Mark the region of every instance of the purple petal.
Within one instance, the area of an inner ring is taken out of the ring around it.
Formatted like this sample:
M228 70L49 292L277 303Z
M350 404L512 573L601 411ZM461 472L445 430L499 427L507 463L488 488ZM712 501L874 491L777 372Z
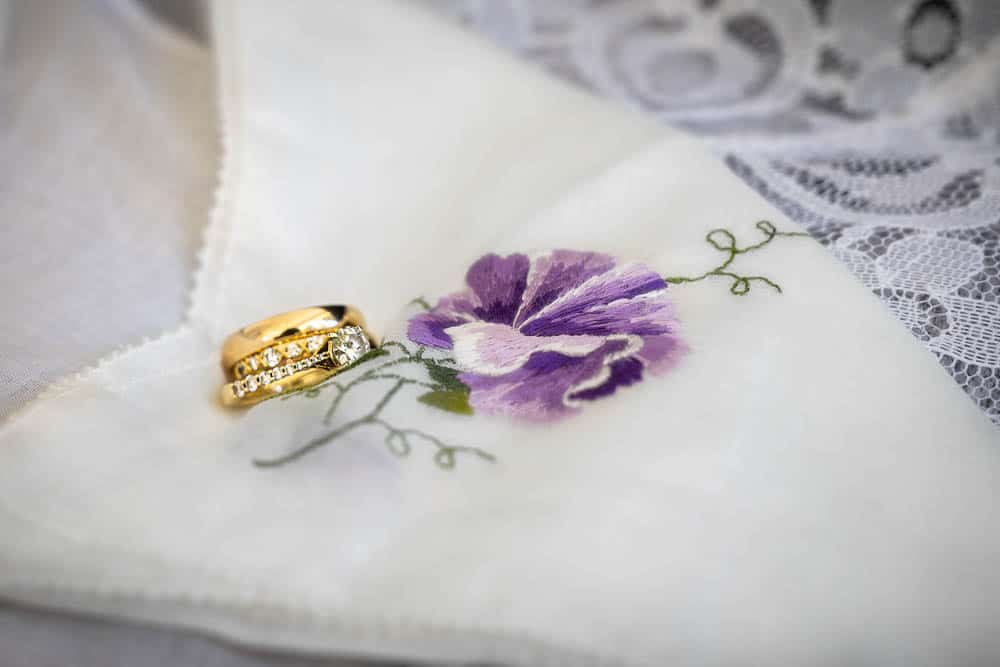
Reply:
M569 396L574 400L595 400L612 394L619 388L639 382L642 378L643 363L634 357L627 357L614 361L609 365L610 373L606 381L596 387L576 392Z
M410 319L407 332L407 336L410 340L419 344L437 348L452 349L452 340L445 330L474 320L474 305L470 296L462 293L457 293L440 299L431 311L416 315Z
M518 326L561 295L578 286L589 278L611 270L615 264L614 258L604 254L566 250L554 250L549 253L533 258L527 286L522 299L522 305L515 319L514 326Z
M544 421L572 414L575 410L569 399L569 395L605 373L605 360L621 351L625 343L619 340L608 342L600 349L584 357L571 357L555 352L540 352L532 355L525 365L513 372L499 376L490 376L473 373L463 373L458 377L471 388L470 403L478 412L485 414L503 414L534 421Z
M657 374L672 368L688 348L678 337L678 322L663 279L656 272L638 263L616 267L613 258L603 254L556 250L530 260L524 255L486 255L475 262L466 275L468 289L440 300L431 311L411 318L407 336L418 344L450 349L463 372L459 378L470 387L470 404L481 413L509 415L530 420L548 420L574 413L582 402L602 398L643 379L645 371Z
M649 298L635 298L649 293L665 291L667 285L660 275L641 264L630 264L593 277L561 296L519 327L525 335L544 336L570 334L608 335L626 333L643 335L670 332L673 320L672 310L666 298L652 293Z
M597 369L587 369L589 358L577 359L552 352L542 352L533 356L525 366L509 374L497 377L480 375L473 373L461 373L459 379L471 388L470 403L479 414L507 415L534 421L545 421L568 414L572 411L563 401L567 388L576 385Z
M605 345L606 339L600 336L557 336L545 337L525 336L509 325L480 322L469 322L449 329L446 333L453 341L454 357L460 367L473 370L480 375L503 375L524 366L533 355L545 351L557 352L568 357L584 357Z
M475 316L482 321L511 325L521 303L521 299L526 285L529 263L527 256L520 254L513 254L506 257L501 257L495 254L489 254L482 257L471 266L466 276L466 281L478 299L479 304L474 312Z
M445 333L445 329L461 323L432 312L417 314L410 319L407 332L408 338L415 343L436 348L449 349L453 346L451 338Z
M643 362L646 368L654 374L661 374L673 368L681 357L688 351L688 346L675 335L643 336L643 346L634 356Z

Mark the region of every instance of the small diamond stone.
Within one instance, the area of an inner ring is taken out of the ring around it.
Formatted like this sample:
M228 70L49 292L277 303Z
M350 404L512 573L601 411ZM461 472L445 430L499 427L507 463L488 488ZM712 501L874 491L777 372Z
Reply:
M324 336L317 335L309 338L306 344L308 350L314 352L320 349L324 342Z
M256 357L250 357L248 361L251 370L255 371L258 369L259 365Z
M253 392L257 390L258 386L257 377L252 375L246 379L246 390L249 392Z
M245 364L241 362L236 366L236 372L237 376L242 378L246 373L246 368Z
M362 356L367 350L367 341L360 335L352 331L344 340L341 344L342 349L352 360L356 360Z
M237 398L242 398L246 393L243 387L243 382L235 382L232 386L232 390L234 394Z
M281 358L278 352L273 348L267 348L262 355L262 357L267 366L273 368L279 363Z
M258 375L258 380L261 385L265 385L270 383L272 379L272 375L271 375L270 371L264 371Z
M293 342L286 345L285 350L285 355L290 358L294 358L300 355L302 351L302 349L298 344Z
M334 352L334 359L338 365L346 365L349 360L348 354L343 350L338 350Z

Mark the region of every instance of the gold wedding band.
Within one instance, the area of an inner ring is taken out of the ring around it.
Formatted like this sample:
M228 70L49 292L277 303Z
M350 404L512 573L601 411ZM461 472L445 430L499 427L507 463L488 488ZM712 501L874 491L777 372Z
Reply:
M227 381L221 389L221 402L228 407L247 407L268 399L313 387L355 362L377 345L377 341L369 331L360 312L352 306L329 305L305 308L273 316L242 328L228 337L223 344L221 362Z

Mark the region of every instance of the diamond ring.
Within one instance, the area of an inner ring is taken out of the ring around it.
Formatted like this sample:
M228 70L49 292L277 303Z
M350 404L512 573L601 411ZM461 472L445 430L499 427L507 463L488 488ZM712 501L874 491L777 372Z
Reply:
M329 305L301 309L274 316L247 326L229 336L223 344L221 362L227 381L221 389L221 402L228 407L247 407L268 399L313 387L355 362L371 350L377 342L366 326L363 316L355 307L341 305Z

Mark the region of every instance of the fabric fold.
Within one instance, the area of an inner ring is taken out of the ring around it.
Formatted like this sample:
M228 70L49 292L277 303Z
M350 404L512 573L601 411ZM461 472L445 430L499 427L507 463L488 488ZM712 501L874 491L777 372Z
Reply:
M993 427L865 288L808 237L782 237L725 265L726 246L704 242L712 228L724 228L741 247L762 242L762 218L788 233L796 227L690 139L553 83L416 7L391 2L337 3L308 0L291 9L271 3L220 3L215 24L223 88L237 89L229 129L231 170L191 320L180 334L116 359L30 406L0 430L0 595L35 602L200 629L257 645L396 658L529 664L828 664L848 654L876 664L913 657L944 664L966 654L998 656L1000 539L990 529L999 464ZM244 414L225 413L212 399L222 379L213 354L219 332L302 304L358 303L376 329L406 349L385 348L399 364L333 403L336 389L266 403ZM556 364L573 378L559 404L574 414L544 424L481 408L509 388L478 386L524 372L552 386ZM287 465L266 469L254 465L353 422L349 434ZM588 261L558 261L562 248ZM485 364L497 374L467 378Z

